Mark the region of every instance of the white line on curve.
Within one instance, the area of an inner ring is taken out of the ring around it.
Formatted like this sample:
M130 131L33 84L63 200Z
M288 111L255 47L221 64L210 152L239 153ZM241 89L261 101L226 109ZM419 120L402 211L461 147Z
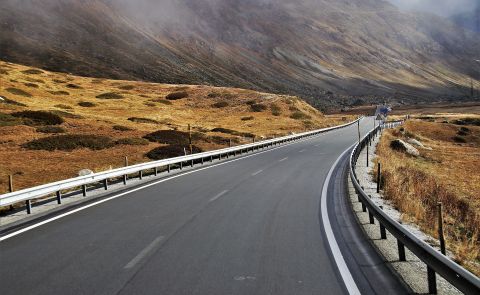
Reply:
M331 176L335 168L340 160L355 144L351 146L340 155L330 169L323 185L321 199L321 210L322 220L327 238L327 240L339 271L347 289L350 295L354 295L361 294L347 266L334 235L328 215L327 200L328 185L330 181Z
M222 196L223 195L227 193L228 191L229 190L225 190L221 192L209 200L209 202L212 202L216 200Z
M137 264L144 258L153 250L154 250L159 243L163 240L164 236L159 236L140 252L126 265L125 265L124 269L128 269L132 268Z
M48 219L42 221L18 230L4 236L0 237L0 242L6 240L22 233L26 232L43 225L54 221L64 217L78 212L103 203L123 196L160 183L182 176L194 173L215 167L223 165L259 155L302 142L317 138L326 133L322 133L322 134L296 141L283 145L263 151L241 157L236 159L228 160L224 162L193 170L180 173L176 175L143 185L133 189L124 192L89 204L84 206L64 213Z
M279 160L279 162L282 162L288 159L288 157L286 157L284 158Z
M305 149L303 149L298 152L301 153L305 152Z
M263 169L262 169L260 170L259 170L251 174L253 176L255 176L261 173L262 171L263 173Z

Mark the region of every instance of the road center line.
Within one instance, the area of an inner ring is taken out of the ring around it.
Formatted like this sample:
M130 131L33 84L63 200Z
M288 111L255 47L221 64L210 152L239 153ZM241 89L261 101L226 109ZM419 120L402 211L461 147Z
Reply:
M279 162L282 162L288 159L288 157L286 157L284 158L279 160Z
M263 173L263 169L258 171L257 171L253 173L252 172L252 176L255 176L261 173L262 171Z
M216 200L228 192L228 190L225 190L221 192L209 200L209 202L212 202Z
M126 265L125 265L124 269L128 269L132 268L136 265L151 252L152 252L164 238L164 236L159 236L146 247L136 256Z

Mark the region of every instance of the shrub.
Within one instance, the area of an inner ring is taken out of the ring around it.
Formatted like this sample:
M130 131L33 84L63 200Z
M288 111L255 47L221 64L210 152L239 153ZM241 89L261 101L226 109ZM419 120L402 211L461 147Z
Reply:
M241 120L244 121L254 120L254 117L252 116L248 116L246 117L242 117Z
M131 90L135 88L135 86L131 85L124 85L117 87L122 90Z
M255 135L251 133L243 132L241 132L225 128L215 128L210 131L212 132L216 132L228 134L239 136L248 137L255 137Z
M468 133L462 130L459 130L457 133L457 135L461 136L465 136L469 134Z
M121 138L123 139L119 139L114 143L122 145L137 145L135 146L142 145L148 145L149 143L150 142L146 139L142 138Z
M96 98L101 99L122 99L123 97L123 96L117 93L111 92L107 92L109 93L104 93L96 96Z
M150 102L159 103L166 105L172 105L172 102L171 101L160 98L156 99L149 100Z
M65 133L66 131L65 129L59 126L41 126L43 127L38 127L36 130L36 132L45 133Z
M82 101L84 102L79 102L78 105L82 107L95 107L96 105L95 103L86 101Z
M255 100L250 100L245 103L248 105L253 105L257 103Z
M43 71L36 69L30 69L22 71L22 73L27 74L33 74L31 75L38 74L42 74L43 72Z
M291 118L297 120L303 120L307 119L305 120L311 119L311 116L307 115L300 111L295 111L297 112L292 113L290 117Z
M159 122L155 120L147 118L133 117L131 117L127 120L138 123L155 124L159 124Z
M125 126L119 125L115 125L112 127L114 130L121 131L131 131L134 130L130 128Z
M9 87L11 88L4 89L7 91L12 94L22 96L29 97L33 96L31 94L23 90L15 88Z
M466 143L467 141L466 139L460 136L455 136L451 139L454 139L452 140L458 143Z
M176 91L178 92L174 92L167 95L166 98L168 100L175 100L182 99L188 97L188 93L185 91Z
M460 131L467 132L467 133L470 132L470 129L466 127L462 127L461 126Z
M55 107L63 109L70 110L74 108L68 105L62 104L58 104L53 107Z
M7 98L5 97L0 97L0 103L13 105L25 107L28 106L24 104Z
M464 119L460 119L452 121L453 124L460 125L471 125L480 126L480 118L462 118Z
M179 131L173 130L160 130L146 135L145 134L144 138L150 141L155 142L166 144L177 145L188 145L189 143L189 134L186 132Z
M40 87L36 84L32 83L24 83L25 86L33 88L38 88Z
M261 112L267 109L267 106L266 106L262 104L254 104L250 105L250 107L253 112Z
M42 138L28 142L21 146L25 148L33 150L43 150L52 151L56 150L71 151L75 149L84 148L88 148L92 150L100 150L112 147L114 146L114 141L110 138L105 136L89 135L57 135L59 136L54 136Z
M289 106L289 110L293 112L296 112L300 110L296 107L294 106Z
M48 92L54 95L70 95L70 93L66 91L50 91Z
M157 105L155 103L149 102L145 102L144 105L150 107L154 107Z
M78 85L70 83L66 85L67 88L76 89L82 89L82 87Z
M182 156L184 155L184 149L185 147L188 154L190 151L188 147L181 145L170 145L166 146L158 147L150 151L146 154L146 157L153 160L158 160L175 157ZM193 153L199 153L203 152L203 150L197 146L193 145L192 147Z
M23 123L22 120L9 114L0 113L0 127L7 126L12 126L19 125Z
M212 106L216 108L223 108L228 106L229 105L228 102L224 101L222 101L220 102L214 103Z
M221 96L221 93L216 92L212 92L208 94L207 97L212 98L216 98Z
M63 84L67 82L62 80L56 79L51 80L55 83Z
M84 118L80 115L74 114L69 112L58 110L51 110L50 112L54 114L64 118L78 119L82 119Z
M276 104L271 104L270 109L271 107L272 115L275 116L279 116L281 115L281 111L280 107Z
M64 121L60 116L51 112L41 111L24 111L20 112L12 113L12 116L19 118L23 118L26 125L58 125L63 123Z

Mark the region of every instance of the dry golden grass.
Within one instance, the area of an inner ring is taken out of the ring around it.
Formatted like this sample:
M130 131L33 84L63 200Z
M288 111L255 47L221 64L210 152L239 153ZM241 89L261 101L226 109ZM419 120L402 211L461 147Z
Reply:
M172 130L187 131L187 125L191 124L194 132L200 132L207 136L219 136L233 139L237 142L242 143L252 140L229 134L210 132L213 128L221 127L244 133L252 133L258 138L276 136L344 123L341 116L326 116L296 97L263 93L248 90L194 85L173 85L89 78L45 71L10 63L0 62L1 75L0 96L9 99L11 103L0 102L0 115L26 110L42 110L60 112L66 122L60 125L68 134L91 134L108 136L115 140L123 138L140 138L149 133L159 130ZM78 149L71 151L38 151L23 149L21 145L31 140L53 135L39 132L33 127L23 125L5 126L0 126L0 193L6 192L8 175L13 173L15 190L75 176L80 169L87 168L99 171L123 165L124 156L128 156L130 164L147 161L145 154L160 144L154 143L143 145L119 145L100 151L94 151L87 149ZM225 147L217 141L194 142L204 150L215 149ZM188 97L172 101L164 99L168 94L179 91L188 93ZM266 110L259 112L252 112L249 101L267 106ZM296 120L291 118L291 107L305 114L305 119ZM223 107L219 108L214 105L220 102L229 102ZM29 87L26 83L34 83L39 87ZM271 106L274 105L276 117L272 115ZM347 121L353 117L344 116Z
M377 149L378 159L382 163L383 187L385 197L390 200L403 215L403 219L416 223L427 233L437 237L437 223L436 206L438 202L442 202L444 210L445 226L445 236L447 243L447 248L454 254L457 261L478 275L480 271L480 164L480 126L468 126L468 135L464 136L467 142L460 144L451 139L456 136L462 126L445 123L416 120L410 120L403 126L404 132L400 127L385 132ZM432 150L419 148L421 156L416 158L391 149L389 144L394 138L416 138ZM440 121L445 121L441 116Z

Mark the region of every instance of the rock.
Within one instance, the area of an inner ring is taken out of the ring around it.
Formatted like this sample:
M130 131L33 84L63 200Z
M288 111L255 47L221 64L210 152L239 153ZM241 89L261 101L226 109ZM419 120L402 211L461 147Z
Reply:
M424 145L419 141L413 138L409 138L408 137L407 142L413 145L418 146L424 148Z
M78 174L80 176L84 176L89 175L95 173L92 170L88 169L83 169L79 171Z
M416 157L420 156L420 154L418 150L410 144L400 139L396 139L392 141L391 140L390 147L395 150L404 152L408 154Z

